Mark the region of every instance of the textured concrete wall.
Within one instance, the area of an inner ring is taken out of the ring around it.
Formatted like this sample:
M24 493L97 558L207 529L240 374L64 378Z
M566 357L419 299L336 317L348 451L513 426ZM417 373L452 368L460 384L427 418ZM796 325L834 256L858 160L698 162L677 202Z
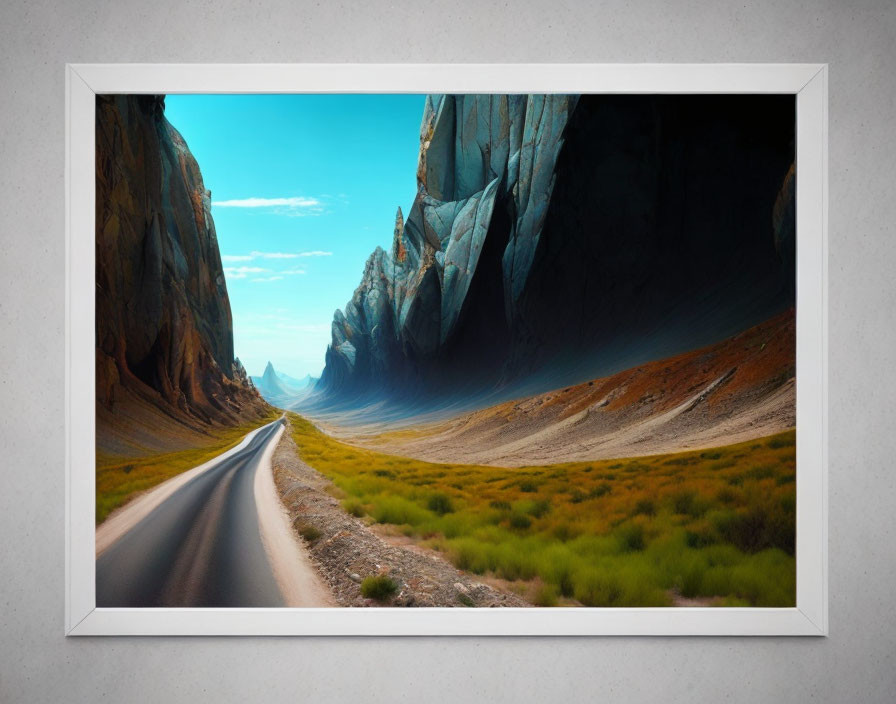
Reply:
M896 7L892 2L652 0L641 3L531 0L490 5L479 0L456 0L450 3L344 2L137 1L61 3L14 1L0 6L0 344L2 416L0 452L0 701L320 701L396 701L403 692L420 701L824 701L891 701L896 683L896 617L892 606L896 575L896 481L892 399L896 390L896 248L893 244L896 200L893 196ZM530 61L565 62L801 61L830 63L830 633L829 639L137 639L67 639L63 634L63 255L64 62Z

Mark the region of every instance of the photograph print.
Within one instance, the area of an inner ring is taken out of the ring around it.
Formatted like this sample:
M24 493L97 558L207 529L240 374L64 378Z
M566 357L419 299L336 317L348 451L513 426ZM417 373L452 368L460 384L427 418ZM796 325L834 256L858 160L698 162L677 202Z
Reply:
M796 602L795 96L791 94L457 94L98 94L96 98L96 485L96 606L101 607L794 607Z

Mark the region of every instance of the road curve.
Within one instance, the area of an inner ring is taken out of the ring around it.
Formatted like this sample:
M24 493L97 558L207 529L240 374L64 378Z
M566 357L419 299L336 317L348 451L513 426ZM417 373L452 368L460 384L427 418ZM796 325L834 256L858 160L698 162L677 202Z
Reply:
M261 469L269 472L270 455L283 425L279 420L257 430L240 449L230 452L175 489L99 553L96 562L96 607L275 607L316 604L313 598L306 599L307 604L296 604L293 585L283 584L284 569L275 569L271 561L284 563L283 556L270 554L271 542L259 522L257 477ZM316 577L307 576L305 586L316 583Z

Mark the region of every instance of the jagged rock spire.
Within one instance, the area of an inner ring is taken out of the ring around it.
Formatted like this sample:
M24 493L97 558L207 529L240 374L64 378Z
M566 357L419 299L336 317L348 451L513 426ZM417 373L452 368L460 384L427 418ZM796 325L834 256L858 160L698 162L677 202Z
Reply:
M404 218L400 205L397 210L393 241L393 249L392 253L393 259L398 262L404 262L407 255L407 251L404 239Z

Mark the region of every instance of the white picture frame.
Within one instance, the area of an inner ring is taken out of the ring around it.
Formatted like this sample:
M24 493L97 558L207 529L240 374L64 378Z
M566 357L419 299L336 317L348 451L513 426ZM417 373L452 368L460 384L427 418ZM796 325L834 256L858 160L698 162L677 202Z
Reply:
M298 635L302 636L437 635L575 636L598 635L768 635L823 636L828 634L827 497L827 118L827 66L823 64L393 65L207 65L77 64L66 66L66 369L65 430L66 532L65 635ZM94 321L95 95L113 93L293 93L784 93L796 95L797 251L797 521L796 544L797 595L795 608L610 608L404 609L400 608L244 609L95 608L95 358Z

